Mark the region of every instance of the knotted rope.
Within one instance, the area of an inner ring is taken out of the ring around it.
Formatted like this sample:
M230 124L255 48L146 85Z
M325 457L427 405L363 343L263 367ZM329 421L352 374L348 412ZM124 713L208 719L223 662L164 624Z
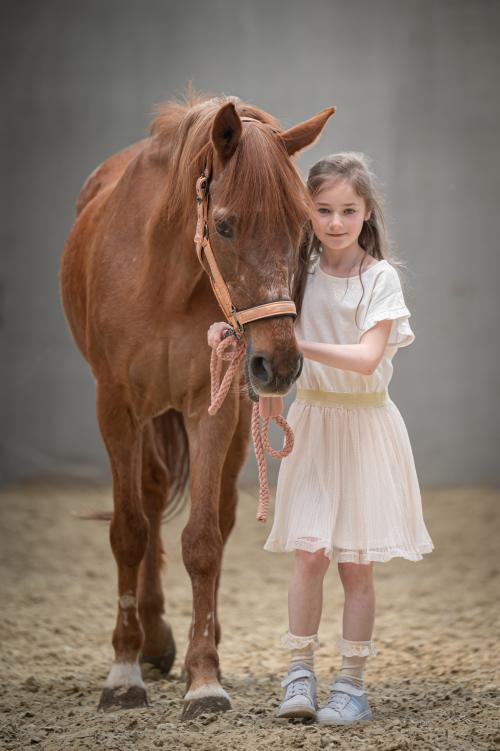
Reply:
M259 402L253 404L251 427L255 453L258 465L259 487L259 501L256 519L263 522L267 520L269 501L269 490L264 451L274 458L283 458L289 455L293 448L294 440L293 432L283 416L279 415L272 417L261 418L259 412ZM232 335L222 340L216 348L212 350L210 367L211 381L211 403L208 410L210 415L215 415L220 408L226 397L235 375L239 370L239 366L245 355L246 345L243 339L236 339ZM277 450L270 445L268 433L271 418L283 429L285 439L283 449ZM221 381L221 378L223 361L228 361L229 365Z

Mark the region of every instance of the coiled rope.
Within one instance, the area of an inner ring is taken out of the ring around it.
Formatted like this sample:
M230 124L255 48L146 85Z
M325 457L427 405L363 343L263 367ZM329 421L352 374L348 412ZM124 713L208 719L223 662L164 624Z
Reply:
M265 451L274 458L283 458L289 455L293 448L294 438L292 430L282 415L261 418L259 412L259 403L255 402L253 406L251 422L251 427L255 453L258 465L259 489L259 498L256 519L264 523L267 519L269 502L269 489L265 459ZM216 348L212 350L210 367L211 383L211 402L208 411L211 416L215 415L223 403L232 384L234 377L239 371L239 367L245 355L246 345L243 339L236 339L233 335L223 339ZM281 450L274 449L269 442L269 427L271 419L284 431L284 444ZM222 378L222 366L224 361L230 362Z

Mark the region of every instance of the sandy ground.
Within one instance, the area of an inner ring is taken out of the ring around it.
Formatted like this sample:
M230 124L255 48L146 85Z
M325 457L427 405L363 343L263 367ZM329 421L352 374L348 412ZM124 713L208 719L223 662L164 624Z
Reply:
M257 502L253 490L241 491L239 521L227 547L221 593L222 643L220 653L225 688L231 693L234 709L220 716L207 715L187 724L179 722L184 687L180 675L190 617L190 586L180 558L180 537L185 515L163 529L169 560L165 578L168 612L179 650L171 679L148 681L149 709L98 713L95 706L112 658L110 639L115 613L115 572L105 523L80 521L71 514L85 510L111 508L111 489L39 484L13 488L0 494L2 587L0 670L0 747L7 749L81 750L176 749L206 750L363 749L390 751L409 749L492 749L500 746L498 723L498 599L499 589L498 530L500 491L491 490L442 490L424 493L424 516L437 549L418 564L400 560L375 565L378 604L374 637L380 654L368 664L366 679L375 720L360 726L326 728L273 718L281 694L280 683L287 657L277 643L286 626L286 594L291 555L265 553L261 548L268 528L253 521ZM339 661L330 648L339 631L343 597L336 567L330 567L325 589L325 611L321 629L322 646L317 655L320 698L325 696L331 676Z

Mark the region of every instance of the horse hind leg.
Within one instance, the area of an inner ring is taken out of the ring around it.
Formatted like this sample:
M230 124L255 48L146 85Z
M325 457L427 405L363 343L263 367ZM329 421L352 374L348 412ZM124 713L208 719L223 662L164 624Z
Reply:
M164 559L164 553L161 536L161 525L163 513L167 503L170 480L169 472L158 450L157 441L163 437L156 433L152 420L143 431L142 478L142 491L143 509L149 523L149 535L145 554L140 567L138 608L144 633L141 660L143 677L149 674L152 668L167 676L173 665L176 654L175 643L170 625L164 620L164 598L161 579L161 570Z
M148 522L143 512L140 486L142 430L136 422L118 385L97 383L97 413L101 432L109 455L113 478L114 512L110 527L110 541L118 569L118 607L117 618L112 640L115 653L115 659L104 685L98 709L108 709L142 707L147 705L147 697L139 665L139 656L143 641L143 632L139 618L137 604L137 595L139 567L145 553L148 535Z

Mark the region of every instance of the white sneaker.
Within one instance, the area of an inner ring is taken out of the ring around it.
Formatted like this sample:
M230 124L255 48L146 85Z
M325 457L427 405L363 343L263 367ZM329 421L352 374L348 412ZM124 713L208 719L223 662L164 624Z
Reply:
M294 670L281 682L281 686L286 689L285 697L277 712L277 718L315 718L317 705L316 700L316 679L314 673L308 669L304 668L299 668Z
M372 715L367 696L366 691L356 687L351 683L341 678L337 678L331 687L331 692L326 704L317 712L317 719L318 723L327 725L331 724L344 725L363 720L367 721L372 719Z

